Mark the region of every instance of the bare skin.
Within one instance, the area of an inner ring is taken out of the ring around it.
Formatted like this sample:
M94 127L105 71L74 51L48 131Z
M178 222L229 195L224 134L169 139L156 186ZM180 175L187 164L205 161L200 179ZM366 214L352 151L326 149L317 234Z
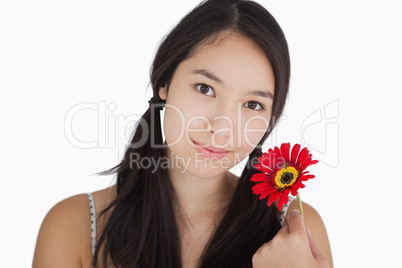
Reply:
M91 220L89 200L87 194L79 194L61 201L52 208L48 213L43 222L39 232L33 260L33 267L61 267L59 268L68 267L91 267L92 254L91 233ZM97 214L110 203L114 195L114 186L99 191L93 192L95 207ZM103 222L106 218L101 219L97 218L97 237L99 237L103 226Z

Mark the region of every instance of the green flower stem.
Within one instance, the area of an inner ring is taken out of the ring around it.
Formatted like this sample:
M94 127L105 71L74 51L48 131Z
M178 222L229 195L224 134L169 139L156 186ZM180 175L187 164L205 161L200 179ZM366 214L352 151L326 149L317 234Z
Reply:
M297 196L296 194L298 205L299 211L302 217L304 216L302 204L301 199L299 193L300 192L297 192Z

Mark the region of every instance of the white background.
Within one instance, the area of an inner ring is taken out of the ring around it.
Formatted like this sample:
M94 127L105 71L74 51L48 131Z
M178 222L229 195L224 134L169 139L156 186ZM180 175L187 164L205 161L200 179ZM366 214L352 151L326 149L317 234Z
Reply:
M0 249L2 267L30 267L37 235L42 219L53 205L67 197L104 188L111 184L113 177L98 177L91 174L111 168L119 162L124 148L126 131L130 134L129 121L145 111L151 90L148 86L150 65L155 51L161 39L175 23L199 1L156 1L16 1L1 1L0 7L1 169L0 203L1 207ZM344 1L260 1L276 18L286 34L291 53L292 67L291 89L283 120L269 141L275 145L285 142L300 143L311 148L313 153L321 162L310 169L316 176L301 193L302 199L317 208L325 223L330 237L335 267L394 267L399 264L401 232L398 204L402 177L400 170L400 115L402 43L400 36L402 21L396 1ZM98 141L98 147L85 149L74 146L65 134L65 119L74 107L84 103L98 108L75 114L71 125L74 135L83 141ZM103 103L110 109L101 111Z

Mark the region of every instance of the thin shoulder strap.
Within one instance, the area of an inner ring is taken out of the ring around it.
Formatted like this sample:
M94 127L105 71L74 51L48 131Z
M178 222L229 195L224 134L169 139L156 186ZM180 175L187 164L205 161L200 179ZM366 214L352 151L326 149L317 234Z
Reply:
M285 225L284 224L285 219L287 211L290 205L296 198L293 197L289 195L289 198L287 204L284 204L281 211L280 222L281 226Z
M92 242L92 255L94 255L95 248L96 246L96 219L95 208L95 204L93 198L92 193L87 193L89 199L91 215L91 224Z

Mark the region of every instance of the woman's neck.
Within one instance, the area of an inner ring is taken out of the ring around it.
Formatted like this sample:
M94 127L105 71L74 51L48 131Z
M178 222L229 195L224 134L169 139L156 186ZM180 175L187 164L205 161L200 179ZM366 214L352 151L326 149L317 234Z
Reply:
M170 178L172 183L176 200L176 214L179 226L186 228L198 224L205 224L211 226L216 226L221 219L233 195L234 189L236 185L232 174L228 171L215 177L205 178L201 178L189 173L180 173L176 174L175 170L171 170Z
M171 169L169 173L175 196L181 209L185 211L187 215L192 215L218 211L229 202L232 196L234 188L233 178L228 171L224 172L213 177L205 178L199 177L195 174L192 174L188 172L181 173L179 170Z

